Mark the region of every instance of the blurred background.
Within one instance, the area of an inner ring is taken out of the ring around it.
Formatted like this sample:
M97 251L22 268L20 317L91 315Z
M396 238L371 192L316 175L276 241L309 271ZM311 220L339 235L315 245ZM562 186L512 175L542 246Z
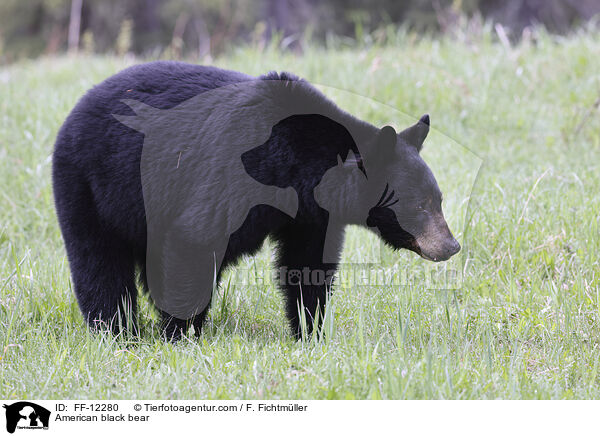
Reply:
M226 53L239 44L263 46L276 43L280 49L301 52L308 42L325 45L380 42L385 42L387 30L400 28L420 34L451 34L458 23L493 23L501 39L518 40L533 27L542 25L550 32L563 34L590 20L600 12L600 0L425 0L409 1L387 0L330 0L326 2L315 0L34 0L1 0L0 5L0 62L9 63L20 59L68 52L103 53L120 55L131 53L141 57L202 59Z

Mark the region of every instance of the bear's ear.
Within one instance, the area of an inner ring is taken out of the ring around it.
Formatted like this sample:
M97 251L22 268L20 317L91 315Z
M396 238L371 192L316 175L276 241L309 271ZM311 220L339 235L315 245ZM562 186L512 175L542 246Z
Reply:
M415 147L419 153L422 148L424 141L429 133L430 123L430 119L428 114L424 114L416 124L404 130L398 135L401 140L409 145Z

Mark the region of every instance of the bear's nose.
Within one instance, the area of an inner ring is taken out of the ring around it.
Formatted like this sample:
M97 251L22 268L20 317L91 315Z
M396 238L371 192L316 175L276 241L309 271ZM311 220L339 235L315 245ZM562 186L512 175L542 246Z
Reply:
M450 257L454 255L460 251L461 247L459 243L456 239L453 239L451 243L449 245L447 249L448 255L448 257Z

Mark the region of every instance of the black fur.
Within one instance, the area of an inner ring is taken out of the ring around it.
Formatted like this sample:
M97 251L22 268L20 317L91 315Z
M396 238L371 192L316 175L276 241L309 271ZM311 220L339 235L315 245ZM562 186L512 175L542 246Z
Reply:
M66 120L57 137L53 159L53 180L56 209L70 264L75 293L84 316L92 327L99 322L111 325L116 333L123 326L135 329L137 289L135 279L136 266L144 272L146 247L146 221L140 178L140 161L144 136L118 122L111 114L133 115L132 110L119 100L134 99L159 109L169 109L188 99L208 90L238 82L255 79L237 72L173 62L156 62L128 68L90 90L78 103ZM289 117L274 127L272 137L262 148L244 155L243 161L249 174L264 183L280 186L293 186L299 194L299 210L296 221L270 206L257 206L252 209L242 227L231 236L221 271L243 255L255 253L269 234L279 242L279 265L292 269L335 270L337 265L320 263L328 214L315 203L311 193L325 171L336 164L337 155L346 155L349 147L359 154L345 127L317 114ZM319 304L323 308L326 296L326 283L304 287L302 299L310 322ZM293 332L299 334L298 304L300 299L300 288L287 283L284 287L287 304L287 311ZM174 319L163 313L163 322L168 336L176 337L192 323L198 333L208 309L190 321ZM269 73L261 78L268 80L297 81L297 77L287 73ZM313 137L299 137L298 132L312 132ZM133 319L126 320L124 314L131 314Z
M441 194L433 175L418 154L429 129L429 117L397 135L390 126L380 130L340 110L314 88L298 86L318 112L290 116L278 122L265 143L243 154L241 160L248 175L265 185L294 189L298 196L298 207L295 219L272 206L260 205L252 207L241 227L231 234L218 276L243 255L256 253L268 235L278 243L278 265L288 318L294 335L300 336L300 305L304 306L309 334L314 318L323 316L326 298L341 254L345 223L361 224L379 233L387 243L396 248L407 248L430 260L446 260L460 249L447 226L441 211ZM73 109L58 134L53 159L53 182L56 207L70 265L75 293L84 316L90 325L107 324L117 333L123 327L136 331L137 297L135 274L138 268L145 286L147 231L140 167L144 135L118 121L113 115L125 116L136 115L122 100L136 100L157 109L170 109L209 90L257 79L237 72L174 62L155 62L128 68L91 89ZM207 309L189 320L175 319L162 311L162 323L167 337L177 339L192 323L199 334ZM288 73L269 73L259 79L285 82L285 89L307 83ZM324 184L336 200L319 204L315 199L315 191ZM288 271L301 271L310 281L291 281ZM177 243L192 257L194 248L184 240ZM347 171L349 179L334 179ZM351 153L353 157L343 164L339 162ZM214 202L219 202L219 193L216 189ZM324 257L325 242L330 249ZM224 128L214 121L216 130Z

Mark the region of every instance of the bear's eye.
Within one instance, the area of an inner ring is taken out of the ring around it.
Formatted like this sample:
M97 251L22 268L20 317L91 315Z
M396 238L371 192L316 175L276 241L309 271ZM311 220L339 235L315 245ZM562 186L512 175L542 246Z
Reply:
M432 198L428 198L426 199L421 201L416 207L416 208L418 211L422 211L426 210L430 208L432 204Z

